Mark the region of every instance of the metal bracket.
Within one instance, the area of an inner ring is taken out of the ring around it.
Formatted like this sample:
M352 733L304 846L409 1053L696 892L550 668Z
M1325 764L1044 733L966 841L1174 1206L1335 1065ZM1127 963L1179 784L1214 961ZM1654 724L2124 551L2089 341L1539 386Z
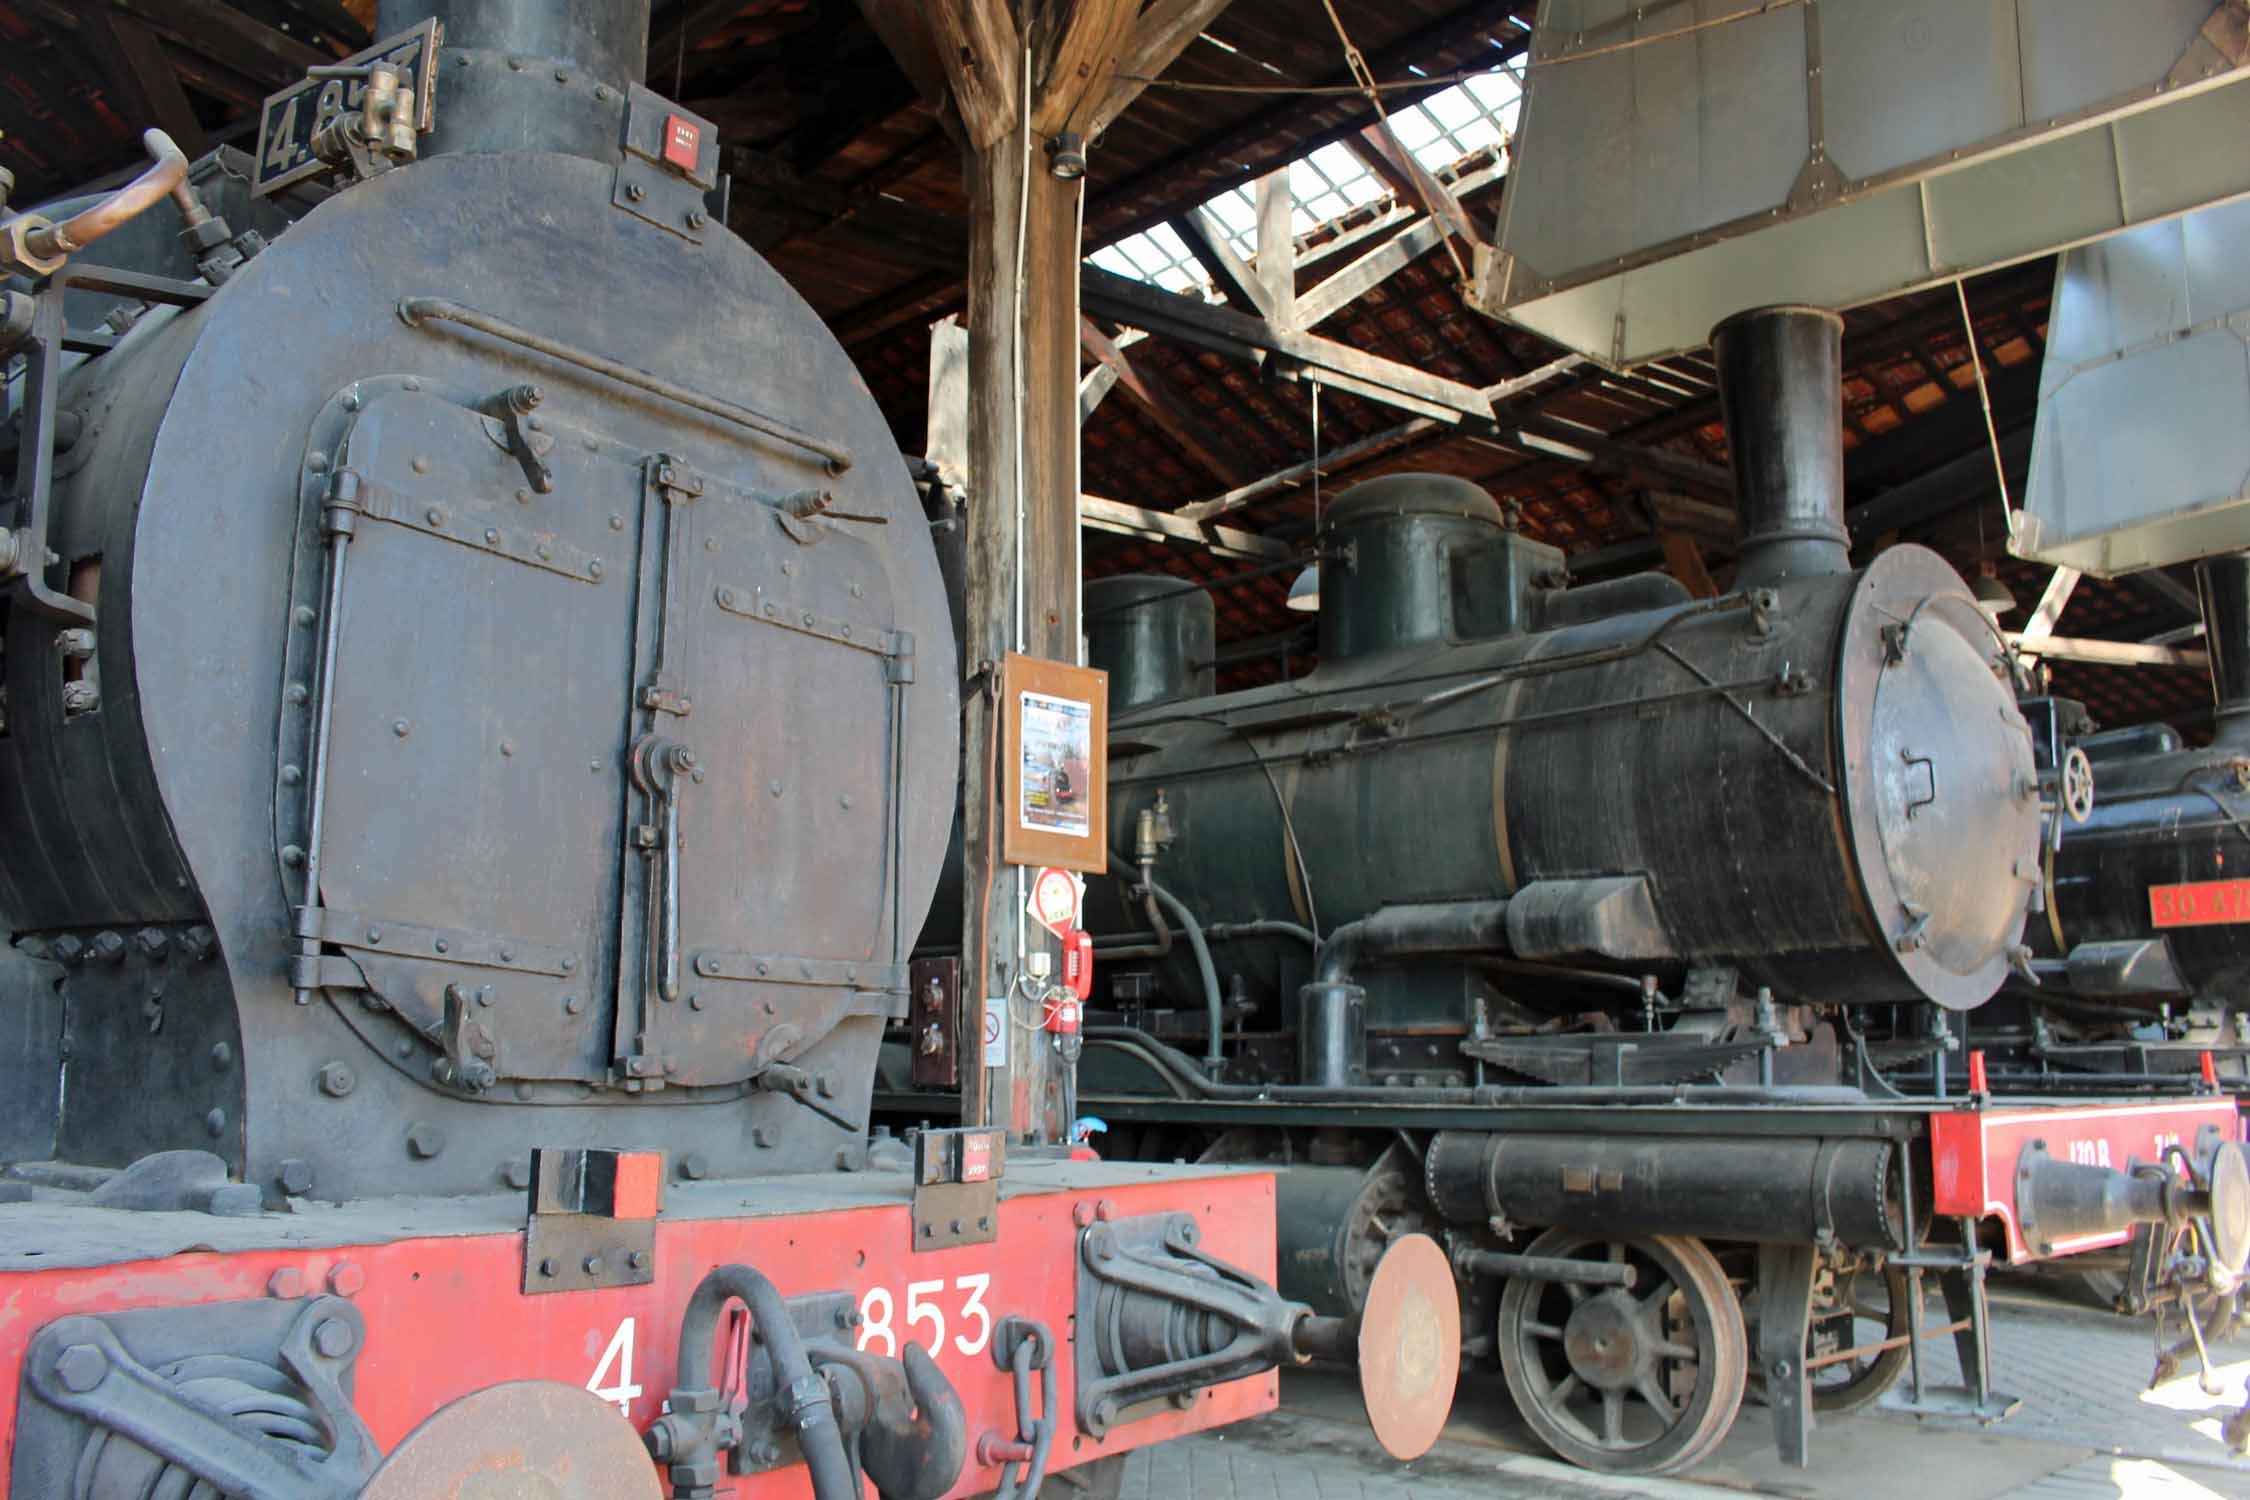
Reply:
M717 185L718 133L713 123L637 84L629 85L622 151L613 186L613 206L698 245L704 242L710 223L706 194Z
M27 1383L41 1401L119 1435L227 1494L312 1500L348 1500L358 1494L380 1455L341 1385L365 1339L359 1310L342 1298L321 1295L304 1303L279 1343L279 1363L302 1385L333 1446L324 1457L276 1443L186 1397L171 1380L133 1356L105 1317L71 1316L47 1325L33 1341L26 1363Z
M953 1088L959 1084L959 1019L960 961L956 957L915 960L910 969L910 1026L913 1084L917 1087Z
M27 361L20 402L23 423L12 531L0 527L0 589L19 589L28 610L67 626L93 626L96 622L95 606L50 588L46 581L55 458L55 431L60 402L61 360L70 337L66 322L66 293L73 289L108 293L184 308L197 306L212 293L208 286L97 266L67 266L51 276L33 300L29 332L18 345Z
M360 476L355 500L345 507L373 520L382 521L479 551L488 552L583 583L600 585L603 575L603 561L597 554L560 540L555 534L518 526L479 525L476 516L457 513L443 504L421 504L390 488Z
M998 1187L1004 1171L1005 1131L990 1126L920 1131L915 1138L915 1170L911 1217L911 1249L915 1252L995 1242L998 1231Z
M1806 1360L1817 1253L1811 1245L1764 1244L1758 1250L1758 1360L1763 1372L1766 1400L1773 1413L1777 1450L1782 1463L1795 1468L1807 1467L1813 1421L1809 1375Z
M735 1410L741 1429L741 1439L729 1450L727 1468L731 1475L748 1475L793 1467L805 1463L795 1432L780 1415L781 1392L770 1360L751 1357L747 1347L741 1351L742 1382ZM785 1305L815 1367L849 1361L849 1330L858 1320L855 1299L847 1292L808 1294L787 1299ZM747 1314L739 1314L728 1345L727 1363L730 1373L737 1357L733 1341L747 1342Z
M531 1209L527 1222L522 1290L525 1295L649 1284L654 1280L654 1239L664 1177L664 1156L656 1152L540 1149L534 1152Z
M831 988L848 988L860 991L904 995L908 983L907 966L854 960L813 958L781 954L756 954L725 950L702 950L695 955L692 966L696 976L712 979Z
M387 956L560 977L577 972L579 955L560 947L461 929L444 929L393 921L329 907L300 908L296 936L313 939L324 945L380 953Z
M874 624L825 616L769 595L761 585L744 589L721 584L713 595L720 609L735 616L812 636L883 657L900 654L902 632L887 632ZM911 636L905 636L905 651L911 652Z

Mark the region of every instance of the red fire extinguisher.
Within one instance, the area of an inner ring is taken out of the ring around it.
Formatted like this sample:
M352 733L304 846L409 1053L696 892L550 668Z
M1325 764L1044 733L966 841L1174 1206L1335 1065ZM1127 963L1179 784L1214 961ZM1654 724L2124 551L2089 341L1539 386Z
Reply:
M1062 983L1048 1003L1043 1021L1044 1028L1061 1036L1074 1036L1080 1031L1082 1004L1091 994L1093 962L1092 938L1086 931L1073 929L1064 935Z

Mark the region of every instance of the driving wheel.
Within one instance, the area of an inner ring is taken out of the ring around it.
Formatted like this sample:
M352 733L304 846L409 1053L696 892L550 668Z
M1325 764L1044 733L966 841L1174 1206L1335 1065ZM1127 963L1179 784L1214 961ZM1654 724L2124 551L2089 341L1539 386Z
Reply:
M1622 1238L1554 1228L1533 1241L1526 1254L1628 1266L1631 1275L1628 1287L1512 1279L1503 1291L1498 1316L1499 1347L1506 1384L1529 1425L1558 1455L1583 1467L1611 1473L1659 1474L1683 1470L1704 1458L1729 1430L1745 1393L1748 1359L1742 1310L1717 1260L1698 1239L1670 1236Z

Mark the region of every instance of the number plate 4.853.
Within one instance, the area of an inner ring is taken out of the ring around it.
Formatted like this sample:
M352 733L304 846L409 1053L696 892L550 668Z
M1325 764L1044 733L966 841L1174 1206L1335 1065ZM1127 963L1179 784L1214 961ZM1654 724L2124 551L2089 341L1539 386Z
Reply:
M263 197L325 171L327 165L313 154L312 141L317 130L338 116L357 107L367 82L363 74L355 77L310 77L265 99L262 109L252 194ZM414 92L418 129L427 133L433 120L438 51L442 37L442 25L434 17L321 70L332 74L361 69L381 60L398 68L403 89Z

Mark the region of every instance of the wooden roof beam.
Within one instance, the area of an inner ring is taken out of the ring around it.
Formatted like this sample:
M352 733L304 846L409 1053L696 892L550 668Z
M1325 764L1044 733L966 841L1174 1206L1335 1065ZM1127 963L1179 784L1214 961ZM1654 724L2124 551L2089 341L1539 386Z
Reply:
M113 90L119 114L128 121L151 123L166 131L190 158L200 157L207 148L205 134L161 41L145 24L110 7L92 7L87 13L86 37Z
M1344 141L1347 147L1405 203L1421 205L1444 225L1446 233L1459 241L1461 254L1468 258L1484 241L1484 237L1456 196L1408 150L1385 118L1380 118Z
M191 50L247 71L275 85L296 82L309 68L333 62L335 57L258 21L220 0L112 0L113 4Z
M1222 225L1204 208L1196 207L1168 222L1229 304L1242 311L1261 317L1269 317L1272 311L1262 282L1254 270L1234 250Z
M929 47L942 67L951 101L958 113L969 148L980 151L991 148L1019 122L1023 63L1021 37L1007 0L918 0L910 5L901 0L885 10L918 12L929 39ZM904 18L893 16L894 29L904 30ZM890 38L878 27L888 46Z
M1226 456L1227 440L1212 431L1167 385L1146 380L1127 354L1090 320L1081 315L1081 348L1101 366L1115 372L1116 388L1166 436L1210 475L1231 486L1242 482L1241 468Z
M1184 50L1224 11L1230 0L1155 0L1142 15L1111 76L1109 87L1086 121L1085 132L1089 137L1101 133L1138 98L1152 80L1162 75Z

